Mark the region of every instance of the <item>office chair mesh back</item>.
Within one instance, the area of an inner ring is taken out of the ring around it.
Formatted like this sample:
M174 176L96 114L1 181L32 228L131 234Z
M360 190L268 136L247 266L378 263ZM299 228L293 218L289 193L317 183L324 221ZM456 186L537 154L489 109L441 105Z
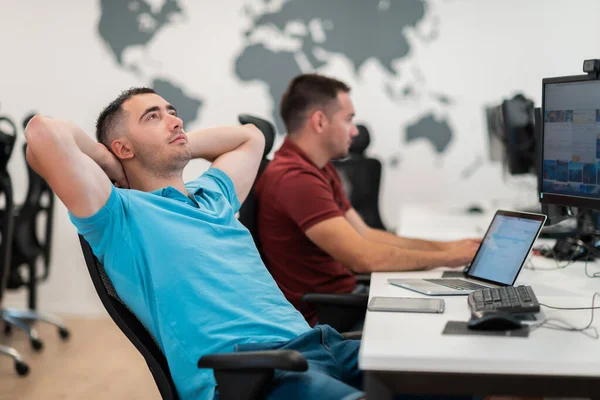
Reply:
M2 263L0 266L0 306L2 305L2 301L10 269L10 259L12 243L13 219L12 212L13 214L12 187L9 175L4 172L0 172L0 199L4 194L4 208L0 210L0 241L0 262Z
M24 245L38 247L43 256L46 269L44 275L44 280L48 275L48 270L50 259L50 253L52 241L52 231L54 204L54 193L48 183L27 164L29 182L28 191L25 201L19 213L20 225L21 229L16 229L15 235L19 235L20 241ZM41 243L37 236L35 230L37 218L42 213L46 213L46 221L44 237ZM26 143L23 147L24 156L26 156ZM45 195L47 198L47 204L42 203Z
M36 281L47 279L49 275L51 250L54 202L54 193L48 183L27 164L29 186L25 201L15 214L13 246L11 264L11 271L8 282L8 288L16 289L28 283L22 276L19 269L27 265L32 271L28 277L35 276ZM37 230L41 215L45 215L45 229L42 237L38 237ZM37 276L37 261L40 256L43 260L44 270L42 276ZM34 294L28 306L32 309L36 309L36 297ZM23 147L23 153L26 157L27 143ZM48 200L43 202L44 197Z
M93 284L104 306L113 320L125 335L134 345L143 356L154 378L163 400L179 400L178 395L170 373L167 360L153 336L138 319L135 315L120 299L114 287L103 266L93 253L91 247L83 237L79 235L80 242L84 256Z
M12 242L13 220L12 216L14 207L13 200L12 183L7 169L7 165L12 153L16 139L16 127L11 121L4 117L0 117L0 121L5 121L14 129L12 134L0 130L0 195L4 194L4 207L0 212L0 222L2 225L0 228L0 238L1 242L0 247L0 261L3 265L0 265L0 304L1 306L10 268L10 258Z
M348 197L352 205L370 227L385 230L385 227L381 219L379 209L379 195L382 169L382 165L380 161L374 158L369 158L364 154L366 149L370 143L370 135L368 129L363 125L357 125L359 133L353 140L349 152L349 158L343 161L335 162L335 166L341 176Z
M255 181L246 199L242 205L239 212L239 220L251 233L255 243L260 252L259 240L256 228L257 204L256 198L254 192L254 185L270 161L265 157L270 153L274 143L275 135L275 128L271 123L263 119L254 116L241 114L237 117L241 124L253 124L262 132L265 138L265 147Z

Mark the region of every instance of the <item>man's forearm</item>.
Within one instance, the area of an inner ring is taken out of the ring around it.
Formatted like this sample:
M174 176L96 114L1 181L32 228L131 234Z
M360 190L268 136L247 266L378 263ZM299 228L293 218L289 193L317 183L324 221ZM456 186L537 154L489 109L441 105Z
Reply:
M449 253L442 251L420 250L408 249L381 243L373 243L368 258L364 259L367 272L425 270L442 266L450 266L456 262Z
M439 251L446 250L445 245L443 242L430 241L426 240L405 238L397 236L391 233L381 230L371 228L365 232L364 238L374 242L382 243L406 249L419 250L437 250Z
M202 158L209 161L213 161L220 156L236 149L254 139L262 137L262 133L253 125L244 125L242 126L230 126L207 128L187 133L188 142L193 158Z
M26 139L30 148L39 147L41 151L46 147L43 143L49 143L46 141L51 141L63 146L67 146L73 143L84 153L97 163L102 166L108 154L108 150L102 145L95 141L73 122L65 120L36 116L33 123L37 125L35 129L26 129Z

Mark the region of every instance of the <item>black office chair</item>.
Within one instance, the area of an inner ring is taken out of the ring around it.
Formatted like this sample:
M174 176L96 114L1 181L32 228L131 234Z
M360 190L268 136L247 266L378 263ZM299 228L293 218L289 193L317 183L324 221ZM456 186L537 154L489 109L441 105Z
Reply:
M263 119L253 116L245 114L238 115L239 122L243 125L248 124L253 124L262 132L265 138L265 146L264 150L255 181L256 182L269 163L267 156L271 151L273 146L276 134L274 126L269 122ZM239 211L239 221L249 230L260 253L262 258L262 254L256 227L257 206L256 201L256 197L254 193L254 183L249 193Z
M364 152L370 143L370 133L366 126L358 124L357 126L359 133L353 140L349 152L349 157L344 160L333 163L347 183L346 192L351 203L358 213L364 220L368 226L378 229L386 230L381 218L379 208L379 197L382 169L382 164L378 159L367 157Z
M0 247L0 319L4 321L4 310L1 306L9 270L10 266L10 260L13 223L13 213L14 205L13 200L12 183L7 169L7 165L13 150L16 137L16 126L8 119L4 117L0 117L0 122L6 123L12 127L13 132L10 133L0 130L0 193L4 198L4 208L0 210L0 238L1 242ZM20 375L27 375L29 371L29 367L24 361L18 351L8 346L0 345L0 353L10 357L14 360L16 372Z
M364 318L368 300L368 294L340 294L318 293L308 293L303 296L302 300L315 308L319 316L319 323L329 325L340 332L345 332L352 329ZM276 133L273 124L261 118L245 114L237 116L240 124L253 124L265 135L265 148L258 173L255 182L256 182L270 161L266 157L271 151ZM239 220L251 233L257 247L262 256L261 248L256 227L257 203L253 185L252 189L240 209ZM357 277L362 282L370 281L370 274Z
M17 327L23 330L28 334L33 349L40 351L43 347L43 343L31 325L34 322L39 321L48 323L56 326L61 339L66 340L71 334L59 317L35 311L37 307L37 286L39 282L47 278L50 264L50 250L52 242L52 227L54 204L54 193L45 180L40 176L26 163L29 177L28 191L24 204L13 212L13 227L11 260L7 288L14 290L26 285L28 292L28 309L3 308L2 313L2 319L8 323L5 327L5 334L11 333L11 326ZM46 217L45 233L42 241L37 236L37 225L43 213ZM44 263L44 273L39 277L37 273L37 264L41 257ZM24 265L27 271L27 280L21 274L21 269ZM32 116L23 122L23 126L26 126ZM26 154L26 143L23 147L24 157Z
M290 371L307 371L308 365L301 353L291 350L276 350L233 353L212 354L201 357L198 362L198 368L206 368L213 369L221 400L256 400L264 397L275 368ZM80 242L86 263L94 286L104 306L115 323L143 356L153 376L163 400L175 400L179 399L168 365L167 360L152 335L120 299L102 265L94 255L90 246L83 237L79 235ZM349 339L357 336L348 335Z
M47 279L49 275L49 271L52 239L52 231L54 211L54 194L51 188L44 179L40 176L27 164L29 183L27 195L24 203L15 213L12 265L8 285L9 289L16 289L26 285L28 290L28 308L34 311L37 307L37 284ZM41 216L45 217L44 235L40 238L36 232L38 223L42 220ZM43 273L38 277L37 268L38 259L43 259ZM27 269L27 279L23 278L21 271L22 266ZM25 157L27 145L26 142L23 147L23 153Z

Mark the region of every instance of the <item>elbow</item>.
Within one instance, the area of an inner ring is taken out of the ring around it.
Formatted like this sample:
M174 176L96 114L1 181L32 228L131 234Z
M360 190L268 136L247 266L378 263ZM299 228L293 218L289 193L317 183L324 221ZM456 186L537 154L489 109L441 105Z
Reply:
M36 116L29 122L25 130L25 136L27 145L26 150L25 158L30 167L37 171L37 167L36 158L34 154L36 148L40 147L39 142L47 134L47 129L44 122L42 117ZM43 145L40 146L43 148Z
M50 119L37 115L29 121L25 130L24 134L27 144L27 154L35 153L37 148L43 148L51 141L56 140L50 127Z
M33 142L38 136L40 132L44 130L45 121L43 117L36 115L31 119L27 125L24 133L26 140L28 144L28 149Z
M254 124L246 124L242 126L246 131L250 140L254 140L255 141L264 143L265 139L264 135L261 130L257 128Z
M246 131L248 135L248 142L252 143L257 152L260 152L261 156L263 155L265 147L265 137L261 130L258 129L255 125L251 124L246 124L242 126Z

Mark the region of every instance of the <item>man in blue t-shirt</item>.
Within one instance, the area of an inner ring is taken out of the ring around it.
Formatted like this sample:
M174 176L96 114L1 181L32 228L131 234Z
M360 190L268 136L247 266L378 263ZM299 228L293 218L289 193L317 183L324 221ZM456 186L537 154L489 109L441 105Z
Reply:
M165 354L177 389L182 400L218 398L212 371L196 369L197 360L205 354L225 352L283 348L301 351L309 362L309 371L302 373L276 371L268 399L356 399L365 396L360 390L362 377L357 365L358 341L345 340L333 329L321 326L311 329L303 318L285 298L265 268L249 233L234 216L252 186L264 148L264 137L254 126L219 127L185 133L175 108L149 88L135 88L124 92L100 114L97 125L97 143L71 122L37 116L30 121L26 130L28 163L47 181L68 209L72 221L103 264L119 296L152 334ZM181 172L192 158L203 158L212 162L211 168L196 180L185 184Z

